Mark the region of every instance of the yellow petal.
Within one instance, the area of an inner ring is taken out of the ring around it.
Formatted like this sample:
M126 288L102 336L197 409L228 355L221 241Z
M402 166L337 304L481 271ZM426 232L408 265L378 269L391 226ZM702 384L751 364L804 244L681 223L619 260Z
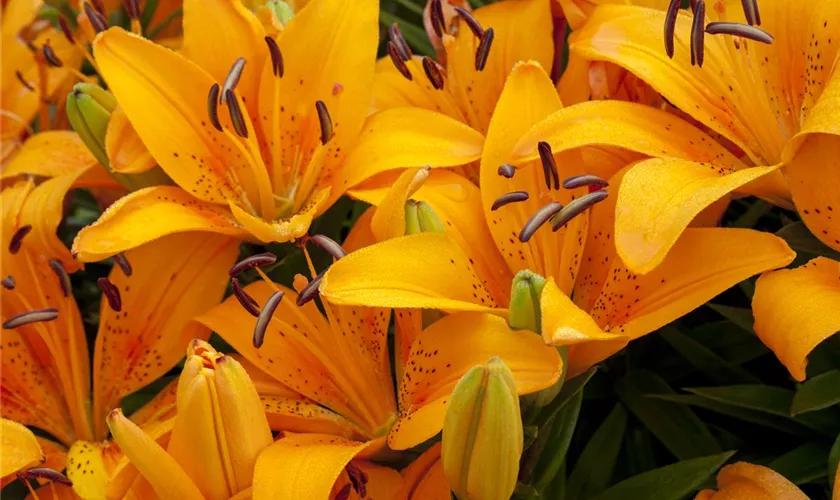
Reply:
M110 479L110 475L103 460L103 448L101 444L87 441L77 441L71 447L67 456L67 476L73 483L73 490L83 499L98 499L105 498L107 485Z
M840 148L840 135L813 133L803 137L795 154L787 165L787 173L797 210L811 232L827 245L835 249L840 249L840 225L837 217L833 216L834 206L840 207L840 200L835 190L825 188L833 185L838 179L837 169L830 167L835 164Z
M453 89L444 82L444 90L436 90L430 83L422 66L422 58L416 54L413 59L406 62L406 66L412 75L412 80L406 79L395 66L390 57L386 56L377 61L375 72L372 107L373 111L404 107L419 108L436 111L461 122L467 123L465 114L452 92Z
M115 172L127 174L135 174L144 172L156 166L157 162L151 155L129 121L124 111L118 107L111 114L107 129L105 140L106 152L110 163L109 168Z
M253 500L284 499L304 499L320 500L328 498L335 482L348 463L368 445L336 437L313 434L299 434L285 437L277 441L264 451L258 459L254 475Z
M705 490L696 497L711 500L805 500L809 499L799 488L783 476L769 468L744 462L739 462L723 467L718 474L717 479L718 491Z
M9 179L16 176L27 174L45 177L55 177L85 170L98 163L77 134L71 131L48 131L36 134L26 140L15 157L11 161L4 165L0 175L0 179Z
M701 164L678 159L658 158L640 162L628 170L619 186L616 213L615 243L619 255L631 271L644 274L659 265L685 228L706 208L722 197L754 180L777 170L779 166L749 168L729 173L709 164Z
M296 399L277 396L261 396L270 428L280 431L334 435L352 439L361 437L352 423L340 415L310 400L298 398Z
M287 218L269 222L250 214L234 204L229 205L236 221L252 236L265 243L274 242L287 242L299 238L307 233L314 217L325 207L331 190L327 188L318 192L296 213Z
M555 348L546 346L539 336L526 330L511 331L505 319L482 313L457 313L443 318L424 330L413 345L399 392L401 415L388 436L389 446L393 449L408 449L436 435L442 427L448 399L457 381L470 369L495 356L500 357L513 373L519 394L528 394L553 385L559 378L562 368L562 361Z
M418 500L422 499L437 500L450 500L451 496L450 490L444 474L441 459L441 444L437 443L427 450L410 464L402 471L404 486L398 498L405 500Z
M431 308L457 310L488 311L503 315L507 310L497 308L491 296L477 276L468 258L452 238L445 234L433 233L422 233L389 240L358 250L336 262L323 277L320 291L332 303L388 307Z
M202 494L178 462L147 434L135 424L123 416L120 409L112 411L108 418L108 425L114 439L132 463L149 482L159 497L164 498L177 498L203 500Z
M405 205L420 186L426 182L431 172L427 169L406 169L389 188L386 195L381 200L370 221L370 227L379 242L392 238L406 235L406 218Z
M380 499L394 499L398 493L403 487L403 479L399 472L389 467L378 465L372 462L357 460L352 464L357 468L363 472L367 477L368 481L365 486L367 497L373 500Z
M798 268L782 270L768 273L759 278L752 304L755 317L755 330L759 337L776 355L796 380L804 381L806 377L807 355L819 344L840 329L840 318L836 313L836 307L840 302L840 288L836 283L840 275L840 264L831 259L820 257Z
M593 341L598 342L602 341L613 342L620 348L630 340L625 337L604 332L589 314L578 307L557 286L552 277L546 283L540 298L540 308L542 331L542 336L547 344L561 346L578 344Z
M242 238L249 233L243 230L226 208L198 200L179 188L172 186L160 186L138 190L122 198L110 206L95 223L79 232L74 242L73 250L77 259L84 262L101 260L118 253L132 249L170 234L186 232L205 232Z
M44 461L45 457L34 434L24 426L14 421L3 418L0 422L0 463L0 477L4 478L18 471Z

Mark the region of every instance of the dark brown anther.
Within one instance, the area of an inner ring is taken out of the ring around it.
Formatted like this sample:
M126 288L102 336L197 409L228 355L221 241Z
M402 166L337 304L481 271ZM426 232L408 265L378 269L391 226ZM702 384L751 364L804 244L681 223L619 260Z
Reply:
M127 259L123 253L119 253L112 256L112 258L116 265L120 267L123 273L126 277L130 277L133 271L129 261Z
M258 302L245 291L237 278L232 278L231 281L232 290L234 295L242 307L249 313L255 317L259 317L260 311Z
M25 312L12 317L3 323L2 328L7 329L11 329L37 322L46 322L55 320L58 316L58 310L54 308L45 308L47 309L42 309Z
M354 491L358 494L360 498L366 498L366 485L369 480L366 473L350 462L345 467L350 483Z
M125 10L129 17L129 19L135 20L140 19L141 15L141 11L139 5L138 0L124 0L123 2Z
M44 467L34 467L36 468L31 468L18 472L17 477L25 481L28 481L36 479L41 479L68 486L72 486L73 484L71 480L59 472L53 469Z
M692 15L696 14L697 2L699 0L690 0L689 2L689 6L691 10L692 14Z
M725 22L711 22L705 28L706 33L713 35L726 34L748 39L767 44L773 43L774 39L772 35L760 28L741 23Z
M264 253L253 255L240 261L230 268L229 273L230 277L235 277L247 270L259 267L270 265L275 263L277 258L274 254L267 252Z
M58 20L59 25L62 32L65 37L71 44L75 44L75 40L66 19L63 15L59 15Z
M18 80L19 80L22 85L30 91L35 91L35 89L33 85L27 81L25 79L22 74L18 69L15 73Z
M326 269L319 274L303 288L296 299L296 303L299 307L311 301L319 294L319 287Z
M321 142L324 146L330 141L334 134L333 124L328 110L324 102L319 100L315 104L320 126L321 135L320 136Z
M59 68L63 66L63 62L59 59L52 48L49 44L44 44L42 48L42 52L45 60L49 66Z
M88 0L89 2L93 4L95 11L104 17L106 17L106 14L104 5L102 0Z
M560 185L559 176L556 164L551 147L547 142L541 141L538 144L538 151L543 167L546 186L550 191L552 188L552 182L555 189L559 189Z
M464 21L477 39L482 39L484 35L484 30L479 22L470 12L465 9L461 7L454 7L454 9Z
M499 167L497 171L498 175L509 179L514 177L516 170L514 166L509 164L504 164Z
M16 282L13 276L9 275L4 278L0 282L5 289L10 290L14 290L16 286Z
M563 205L561 203L552 201L538 210L526 223L521 230L519 237L520 242L524 243L530 240L530 239L537 230L556 213L563 209Z
M583 175L579 175L570 177L563 181L563 187L566 189L573 189L586 186L597 186L599 189L608 186L608 182L605 180L595 175L587 174Z
M666 53L669 58L673 58L674 52L674 47L675 29L681 2L680 0L671 0L666 13L664 31L664 36Z
M410 81L414 79L408 67L399 52L399 50L393 42L389 41L386 46L389 56L397 70L407 79Z
M214 128L221 132L223 129L218 116L218 100L220 91L220 87L218 83L214 83L209 90L207 103L208 109L208 116Z
M86 2L84 4L84 9L85 13L89 20L95 32L99 33L108 29L108 25L107 21L103 15L92 7L90 3Z
M226 104L227 96L228 91L234 91L240 79L246 63L247 62L244 58L240 57L234 61L224 82L221 88L220 97L220 104Z
M486 65L492 45L494 37L494 31L492 27L485 31L476 50L475 57L475 67L476 71L483 71Z
M349 499L351 490L351 484L349 483L343 486L335 495L334 500L345 500Z
M231 122L236 133L243 138L248 138L248 131L244 116L235 95L233 91L229 89L225 93L226 97L226 101L231 119Z
M438 38L441 38L446 30L445 20L441 0L432 0L429 13L433 30Z
M310 237L311 242L331 255L336 260L340 259L346 256L346 252L341 245L332 239L322 234L317 234Z
M705 10L705 2L702 0L698 0L696 11L693 19L691 35L691 61L692 65L696 65L702 67L704 60Z
M122 304L121 301L121 296L118 288L106 277L101 277L97 279L97 283L100 289L103 293L111 309L120 313Z
M508 204L513 203L525 201L529 199L529 194L524 191L516 191L508 193L501 196L495 200L491 207L491 211L495 211L499 208Z
M554 216L551 219L553 231L558 230L575 217L594 205L604 200L608 195L607 190L599 190L587 194L579 198L574 200L568 204Z
M403 61L409 61L414 56L410 48L401 32L397 23L395 21L389 28L389 38L396 48L398 53Z
M424 71L432 86L437 90L442 90L444 87L444 80L440 70L436 63L428 56L424 56L422 63Z
M761 25L761 20L757 2L756 0L742 0L742 5L745 17L749 25Z
M57 276L62 293L66 298L71 294L71 285L70 278L63 265L58 259L49 259L48 265Z
M265 39L271 57L273 74L278 77L283 77L284 73L284 65L282 53L276 41L270 36L266 36Z
M11 254L17 254L21 247L24 237L28 235L32 229L32 225L26 224L17 229L17 230L11 237L8 249Z
M275 311L284 295L284 292L280 291L276 291L269 297L261 311L259 312L257 321L255 325L253 337L252 341L255 348L259 348L263 345L268 325Z

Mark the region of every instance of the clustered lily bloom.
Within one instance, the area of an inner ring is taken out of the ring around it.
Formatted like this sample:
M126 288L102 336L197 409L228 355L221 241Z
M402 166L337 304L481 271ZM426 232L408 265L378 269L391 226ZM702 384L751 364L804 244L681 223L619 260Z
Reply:
M839 196L840 77L837 72L840 2L768 0L670 0L503 0L473 9L466 0L428 0L420 10L434 55L417 55L399 22L380 29L377 0L150 0L8 1L3 3L2 38L0 317L0 488L18 480L34 498L381 499L500 500L543 491L530 484L534 463L553 453L543 437L580 392L562 392L631 343L687 315L737 284L758 275L752 300L756 333L798 382L805 381L808 353L840 329L840 262L824 256L788 270L797 255L780 236L756 229L719 227L731 199L750 195L797 214L819 241L840 252ZM770 468L741 461L721 468L715 489L702 489L695 498L807 498L798 487ZM318 218L344 197L369 205L337 241L318 231ZM86 189L101 212L66 244L73 192ZM290 287L271 276L280 247L303 257ZM92 290L100 295L98 312L79 307ZM156 393L135 410L130 398L146 389ZM309 254L314 246L330 257L326 266ZM97 293L84 278L96 274Z

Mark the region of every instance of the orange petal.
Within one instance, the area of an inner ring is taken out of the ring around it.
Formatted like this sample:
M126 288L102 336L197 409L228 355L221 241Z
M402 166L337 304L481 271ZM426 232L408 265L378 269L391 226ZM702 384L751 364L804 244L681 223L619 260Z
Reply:
M86 170L96 164L96 160L77 134L71 131L49 131L36 134L27 139L14 158L4 165L0 175L0 179L6 180L16 176L28 174L45 177L54 177Z
M24 426L14 421L3 418L0 422L0 453L2 460L0 467L0 477L5 478L20 470L38 464L46 459L34 434Z
M115 172L127 174L135 174L144 172L156 166L157 162L151 155L131 124L122 108L117 107L111 114L107 129L105 140L106 152L110 163L109 168Z
M405 468L402 472L404 485L399 497L400 499L411 500L427 499L432 500L450 500L451 494L443 469L441 461L441 444L437 443L426 451Z
M696 497L710 500L807 500L808 498L799 488L780 474L769 468L744 462L739 462L723 467L718 474L717 479L718 491L706 490Z

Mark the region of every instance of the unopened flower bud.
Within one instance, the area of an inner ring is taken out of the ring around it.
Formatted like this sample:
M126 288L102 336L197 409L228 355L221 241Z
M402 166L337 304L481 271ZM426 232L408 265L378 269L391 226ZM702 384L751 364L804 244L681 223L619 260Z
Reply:
M270 0L265 5L274 15L279 22L284 26L288 25L294 16L294 11L285 1L279 0Z
M508 322L509 326L513 329L520 330L520 329L529 330L538 334L541 332L540 297L546 282L545 278L529 270L522 270L516 274L512 283Z
M444 421L442 444L442 462L445 475L450 486L460 500L508 500L515 489L519 468L519 462L523 449L523 429L518 396L513 374L501 359L494 357L483 366L475 366L463 376L453 390Z
M105 149L105 140L108 124L111 114L117 105L116 99L108 92L97 85L85 83L77 83L69 94L66 103L66 111L70 124L98 161L108 169L109 161Z
M443 223L432 207L424 201L419 202L412 200L408 200L405 207L406 221L406 235L424 232L430 232L445 233L445 228Z

